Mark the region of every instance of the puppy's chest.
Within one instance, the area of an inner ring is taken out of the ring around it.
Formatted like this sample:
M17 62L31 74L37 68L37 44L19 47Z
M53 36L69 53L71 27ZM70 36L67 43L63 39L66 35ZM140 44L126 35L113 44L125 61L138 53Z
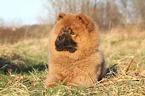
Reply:
M60 69L60 74L64 77L71 75L76 75L83 72L87 72L87 74L90 68L88 68L92 66L89 66L89 64L85 62L81 61L77 61L75 62L71 62L67 63L69 62L65 63L61 63L60 66L56 66Z

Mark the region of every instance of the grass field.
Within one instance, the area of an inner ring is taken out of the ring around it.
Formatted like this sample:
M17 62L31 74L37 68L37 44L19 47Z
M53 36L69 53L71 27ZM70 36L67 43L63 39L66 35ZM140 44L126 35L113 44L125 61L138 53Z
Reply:
M48 38L34 39L29 39L20 41L14 44L6 44L0 45L0 64L3 64L0 69L0 96L8 96L12 95L16 96L21 95L27 96L31 95L40 96L44 95L55 96L62 95L66 96L71 95L76 96L96 95L100 96L104 95L105 96L109 95L110 96L125 95L133 96L135 95L140 96L145 95L145 32L136 27L132 28L125 28L127 29L119 28L114 28L108 31L100 31L100 49L105 56L106 62L106 69L113 65L116 67L111 68L107 76L100 82L96 82L96 85L92 88L78 88L72 87L72 88L59 84L56 88L44 89L43 83L45 79L48 72L48 65L47 67L48 59L48 52L49 54L48 48L49 44L48 42ZM112 76L113 73L116 76ZM116 72L113 71L118 71Z

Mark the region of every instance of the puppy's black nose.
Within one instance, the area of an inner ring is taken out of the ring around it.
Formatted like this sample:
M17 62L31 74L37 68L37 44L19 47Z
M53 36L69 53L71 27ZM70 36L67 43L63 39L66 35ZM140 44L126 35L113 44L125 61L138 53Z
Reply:
M58 36L58 38L61 42L64 38L63 36Z

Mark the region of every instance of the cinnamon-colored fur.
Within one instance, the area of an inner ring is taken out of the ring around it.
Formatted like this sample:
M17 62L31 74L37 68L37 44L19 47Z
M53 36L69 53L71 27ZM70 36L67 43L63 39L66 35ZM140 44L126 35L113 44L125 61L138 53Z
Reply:
M69 14L60 13L59 15L56 23L52 30L50 37L50 44L49 63L49 73L45 82L45 88L53 87L57 85L58 83L63 82L65 86L70 86L72 85L82 87L82 86L86 87L93 86L97 80L101 80L105 72L105 66L104 59L101 53L98 49L99 43L98 32L96 24L88 17L82 14L75 15ZM73 40L77 43L76 51L72 53L68 51L57 51L55 47L55 42L57 37L60 33L60 30L63 28L68 28L68 27L72 29L75 34L74 36L71 36Z

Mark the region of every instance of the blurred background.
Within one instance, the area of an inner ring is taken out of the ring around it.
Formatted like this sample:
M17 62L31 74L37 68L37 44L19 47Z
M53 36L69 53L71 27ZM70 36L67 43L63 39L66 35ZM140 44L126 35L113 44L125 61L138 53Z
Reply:
M144 30L145 28L145 0L0 0L0 43L2 44L11 43L15 43L19 41L20 40L28 38L39 38L43 37L48 36L51 29L54 24L55 24L57 16L60 12L77 14L82 13L87 15L93 19L98 25L100 30L104 30L102 31L108 30L119 27L124 28L129 28L136 27L140 30Z

